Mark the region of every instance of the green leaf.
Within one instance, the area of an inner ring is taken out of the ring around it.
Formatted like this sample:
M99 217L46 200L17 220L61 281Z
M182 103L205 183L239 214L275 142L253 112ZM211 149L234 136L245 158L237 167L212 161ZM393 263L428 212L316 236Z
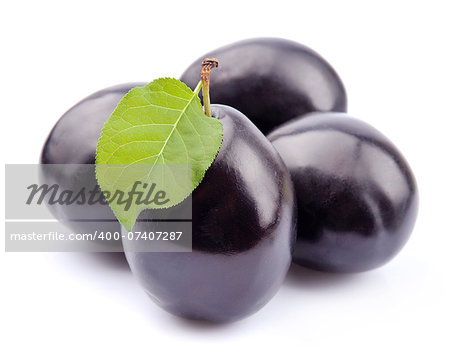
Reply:
M131 231L137 218L142 210L152 208L166 208L179 204L198 186L215 157L222 143L222 127L219 121L204 114L199 97L183 83L175 79L167 78L160 78L143 87L132 88L122 99L105 124L97 145L96 162L96 174L98 182L109 204L117 218L127 230ZM165 203L138 204L136 194L131 205L122 201L135 186L135 191L142 191L145 197L152 184L156 185L152 198L158 189L164 192L167 197L159 199L170 200ZM119 198L121 191L124 198Z

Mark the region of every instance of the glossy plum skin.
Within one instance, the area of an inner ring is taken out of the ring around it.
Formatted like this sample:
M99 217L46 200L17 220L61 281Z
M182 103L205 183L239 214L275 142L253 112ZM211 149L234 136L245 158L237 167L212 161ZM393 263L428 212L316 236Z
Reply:
M92 94L76 104L61 117L53 128L44 144L40 159L40 164L67 164L78 165L95 164L96 145L104 124L121 99L131 88L145 85L145 83L128 83L107 88ZM75 232L82 233L92 233L97 230L113 232L120 231L120 226L108 205L82 205L78 208L72 207L64 207L57 204L50 206L51 212L60 220L68 226ZM70 172L60 173L52 173L49 168L43 168L40 174L41 182L51 185L55 184L60 185L61 190L80 190L83 185L88 190L93 190L97 182L95 176L94 168L87 170L87 168L72 166ZM81 213L88 221L78 221Z
M315 113L292 121L278 128L267 136L279 152L289 169L297 196L298 208L298 235L293 260L298 264L315 269L330 272L361 272L381 266L393 258L401 249L407 241L413 229L418 209L418 196L415 178L405 159L392 143L382 134L367 124L341 113Z
M295 117L316 111L328 111L345 112L347 108L347 99L344 87L339 77L333 68L319 55L310 49L298 43L282 39L272 38L257 38L242 41L217 49L208 53L194 62L181 76L181 80L194 90L198 81L202 60L207 57L216 57L219 61L219 68L214 70L211 74L211 83L210 92L211 102L228 105L237 109L243 113L265 134L277 126Z
M171 313L182 317L217 322L231 322L245 317L257 311L271 299L280 287L291 262L291 256L296 234L296 211L295 198L289 174L279 155L259 130L241 113L227 106L212 105L213 116L219 119L223 126L223 143L216 158L200 184L192 193L192 252L128 252L135 242L130 239L123 239L126 256L132 270L150 297L160 306ZM153 224L138 220L133 231L153 231ZM140 220L151 218L151 211L143 211Z

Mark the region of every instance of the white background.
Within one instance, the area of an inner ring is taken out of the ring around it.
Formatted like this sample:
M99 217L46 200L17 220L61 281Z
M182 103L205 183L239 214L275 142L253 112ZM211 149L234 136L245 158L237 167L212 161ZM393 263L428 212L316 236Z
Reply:
M193 60L209 50L247 37L268 36L285 37L305 44L322 54L335 68L346 85L349 101L349 113L370 123L391 138L407 158L417 177L421 199L419 216L413 236L401 254L389 264L377 270L357 275L328 275L293 267L280 291L271 302L258 313L240 322L222 326L210 326L173 317L153 304L136 283L123 260L88 254L0 253L1 281L0 360L5 361L97 361L216 360L389 361L448 361L450 357L450 287L449 186L450 23L445 1L259 1L255 2L235 1L49 1L2 1L0 12L1 54L0 58L1 151L3 163L36 163L44 140L57 119L77 101L99 89L127 81L148 81L161 76L178 77Z

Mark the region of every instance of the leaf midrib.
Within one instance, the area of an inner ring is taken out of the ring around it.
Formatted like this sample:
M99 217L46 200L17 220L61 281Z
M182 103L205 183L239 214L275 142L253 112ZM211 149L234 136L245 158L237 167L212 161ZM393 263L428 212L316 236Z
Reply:
M169 134L156 159L151 169L148 174L150 174L150 173L162 154L168 142L176 128L179 122L183 116L189 106L196 96L195 92L186 104L186 105L181 111L180 115L174 124L174 126ZM180 137L182 140L182 136L180 132ZM186 151L188 151L187 148Z

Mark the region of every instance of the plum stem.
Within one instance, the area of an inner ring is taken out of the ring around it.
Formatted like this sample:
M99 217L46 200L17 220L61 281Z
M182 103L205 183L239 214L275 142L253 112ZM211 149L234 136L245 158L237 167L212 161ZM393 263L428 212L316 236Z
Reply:
M201 73L202 93L203 98L204 112L206 116L211 117L210 97L209 94L210 72L212 69L218 67L219 63L216 58L206 58L202 63Z

